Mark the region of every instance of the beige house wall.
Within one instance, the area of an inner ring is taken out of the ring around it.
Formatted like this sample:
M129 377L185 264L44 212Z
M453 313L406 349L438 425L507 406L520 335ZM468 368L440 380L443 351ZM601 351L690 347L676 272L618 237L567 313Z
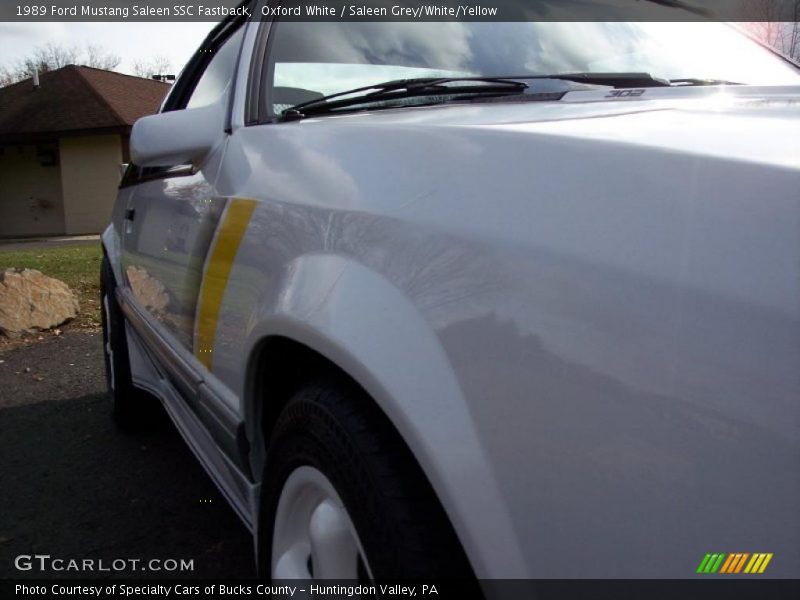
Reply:
M60 170L58 166L42 166L36 145L13 145L0 147L0 238L64 234L64 211L62 196ZM57 144L39 144L40 150L56 150Z
M61 138L60 143L61 182L63 197L66 235L100 233L109 223L119 183L119 166L122 161L122 148L120 135L100 135L93 136Z

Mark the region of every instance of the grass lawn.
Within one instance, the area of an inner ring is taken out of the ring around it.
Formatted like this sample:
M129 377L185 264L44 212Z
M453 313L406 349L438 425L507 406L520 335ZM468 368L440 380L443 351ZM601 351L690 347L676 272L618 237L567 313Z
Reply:
M77 296L80 304L80 312L72 324L82 327L96 327L101 324L99 294L99 283L102 252L99 242L93 242L82 245L73 245L54 248L4 251L0 248L0 271L9 267L38 269L45 275L64 281Z

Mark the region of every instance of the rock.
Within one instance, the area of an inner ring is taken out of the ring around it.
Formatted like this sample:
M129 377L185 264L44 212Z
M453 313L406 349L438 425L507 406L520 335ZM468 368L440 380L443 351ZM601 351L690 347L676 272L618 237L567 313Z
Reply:
M158 313L164 313L169 303L169 297L163 284L157 279L149 274L145 268L134 266L127 266L126 273L132 292L140 303L148 310Z
M80 306L74 294L66 284L56 279L48 277L36 270L28 269L7 269L0 272L0 332L9 337L18 337L23 333L28 333L57 326L75 317Z

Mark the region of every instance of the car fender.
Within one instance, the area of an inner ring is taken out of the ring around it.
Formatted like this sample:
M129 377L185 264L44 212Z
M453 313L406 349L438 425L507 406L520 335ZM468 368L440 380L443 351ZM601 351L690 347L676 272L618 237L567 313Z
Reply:
M299 257L287 265L283 282L273 299L253 315L247 339L248 355L252 355L263 340L272 336L283 336L313 349L335 363L366 390L392 422L416 458L436 492L459 536L477 577L525 578L526 569L509 516L454 372L434 332L411 302L382 275L344 256L316 254ZM253 424L254 404L260 398L245 400L246 421Z

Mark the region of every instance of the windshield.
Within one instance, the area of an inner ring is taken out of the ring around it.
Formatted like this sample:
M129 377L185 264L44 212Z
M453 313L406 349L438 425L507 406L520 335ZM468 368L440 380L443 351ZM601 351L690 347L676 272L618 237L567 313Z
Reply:
M720 80L759 85L799 85L800 79L798 69L727 25L709 22L672 23L618 22L516 22L512 23L466 22L415 23L405 22L276 22L274 26L270 56L272 111L277 113L291 105L338 92L400 78L479 76L500 77L582 72L643 72L666 80L685 79Z

